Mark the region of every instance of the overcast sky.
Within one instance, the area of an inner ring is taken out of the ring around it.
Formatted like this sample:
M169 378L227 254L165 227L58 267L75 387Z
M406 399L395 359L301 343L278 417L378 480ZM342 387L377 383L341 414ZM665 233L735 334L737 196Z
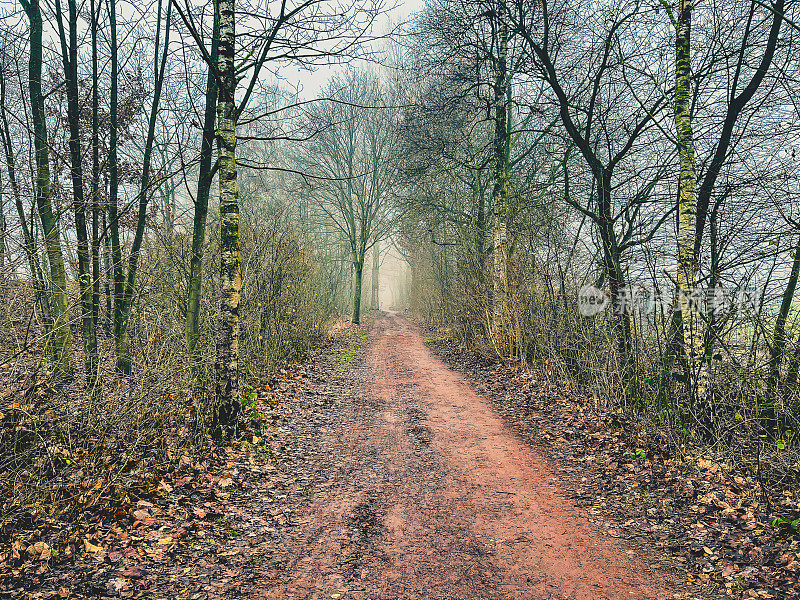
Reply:
M299 86L301 90L301 98L310 99L316 97L327 81L337 70L342 69L342 65L326 67L320 67L311 72L307 70L289 67L281 68L280 75L283 80L283 87L293 88ZM391 30L392 26L410 19L415 12L421 11L424 5L424 0L394 0L396 6L381 16L375 25L373 35L384 35ZM392 0L386 1L391 4Z

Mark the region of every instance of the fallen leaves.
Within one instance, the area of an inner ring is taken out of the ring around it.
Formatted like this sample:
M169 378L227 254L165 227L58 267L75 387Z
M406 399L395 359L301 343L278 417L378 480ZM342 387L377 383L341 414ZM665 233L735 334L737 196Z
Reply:
M246 555L242 548L275 535L278 527L289 525L283 494L265 495L256 506L263 507L264 516L254 524L243 520L243 511L236 506L243 494L252 488L255 481L269 481L276 490L284 490L296 481L284 476L271 461L277 456L283 456L289 446L276 426L294 414L286 401L300 391L300 384L308 379L308 369L300 364L277 375L269 390L259 394L259 432L245 436L247 441L229 445L208 444L202 447L181 447L175 444L175 429L156 444L147 458L125 459L119 440L85 439L86 446L47 449L58 459L63 482L46 511L25 514L27 529L18 529L0 551L0 596L15 596L23 589L42 589L30 598L90 598L112 596L132 599L162 589L155 597L173 597L189 583L189 598L207 589L196 581L203 576L221 589L238 578ZM3 411L0 426L5 425L3 419L17 418L19 411ZM69 524L80 516L80 527ZM179 566L178 577L170 572ZM217 581L215 573L225 575ZM268 513L279 508L274 517ZM24 473L18 481L26 482Z
M90 555L96 559L103 560L106 556L106 551L102 547L91 542L87 539L83 539L83 547L86 554Z
M133 517L140 521L144 521L150 518L150 514L149 511L143 509L139 509L132 512Z
M51 557L51 550L49 545L42 541L38 541L27 548L27 551L33 560L45 561L49 561Z
M726 594L760 598L800 598L799 533L791 528L792 519L800 518L797 490L786 489L778 500L773 499L772 515L767 515L758 483L723 460L700 448L687 448L671 456L656 431L649 433L619 410L599 411L594 400L570 393L563 385L518 372L468 352L439 338L433 349L453 367L467 374L480 392L493 400L499 412L535 445L544 444L561 466L561 482L578 505L588 510L589 520L605 528L622 523L620 534L657 550L685 570L687 583L720 589Z

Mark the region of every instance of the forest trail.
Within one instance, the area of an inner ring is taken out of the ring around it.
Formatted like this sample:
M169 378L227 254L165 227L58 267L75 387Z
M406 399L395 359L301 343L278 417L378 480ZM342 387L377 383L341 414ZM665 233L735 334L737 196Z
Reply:
M347 397L335 399L331 425L321 439L323 463L288 543L280 552L289 559L274 586L256 590L258 597L276 598L431 599L558 599L587 600L650 599L672 597L653 560L588 523L560 493L552 468L502 422L487 400L473 392L467 382L431 354L418 331L404 319L392 314L376 320L363 356L346 377Z

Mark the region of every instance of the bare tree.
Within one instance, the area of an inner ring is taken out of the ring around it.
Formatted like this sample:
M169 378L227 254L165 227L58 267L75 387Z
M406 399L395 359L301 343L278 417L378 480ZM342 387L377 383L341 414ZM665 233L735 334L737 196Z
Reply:
M396 174L396 126L387 107L391 105L391 99L374 74L348 69L344 75L332 77L324 94L326 101L316 104L310 111L313 129L318 131L306 145L301 159L303 171L312 177L312 195L320 208L348 243L354 278L352 323L360 323L363 271L366 253L385 236L390 226L388 219L392 189Z
M218 46L217 59L213 60L203 41L188 4L185 9L177 8L181 18L216 81L217 133L219 152L216 167L219 179L221 230L220 308L217 334L216 387L216 403L213 428L219 436L231 436L235 430L239 407L238 360L238 340L240 329L241 263L239 237L239 207L236 160L236 127L273 114L271 110L250 110L249 103L258 90L260 74L271 61L295 61L312 63L320 59L344 54L358 45L363 34L378 11L377 5L363 6L359 2L346 11L317 11L319 0L302 0L296 4L281 2L277 14L248 11L249 18L241 23L249 28L248 34L236 37L236 7L233 0L225 0L220 3L212 32L212 46L216 38ZM195 263L190 284L191 303L199 300L201 255L195 251L192 258ZM202 215L196 219L193 237L195 245L204 243L205 230ZM189 304L187 331L194 331L198 310L196 304ZM239 42L248 56L241 65L235 66L234 61ZM204 161L200 175L204 186L214 174ZM247 79L241 99L236 99L236 86L243 76ZM198 196L201 204L195 209L204 212L204 197ZM186 340L197 340L191 332Z
M665 108L665 98L657 86L647 85L645 79L638 80L639 89L627 98L621 98L618 89L626 52L639 52L632 42L626 42L625 29L642 14L642 6L636 1L625 4L617 11L613 7L590 26L598 26L595 35L589 39L578 37L591 33L584 31L571 34L557 21L578 8L572 4L561 8L553 19L547 2L542 3L541 12L529 10L523 3L517 3L512 14L513 21L535 61L539 76L550 86L564 131L580 153L591 173L596 197L594 206L567 198L573 207L585 214L595 225L601 241L603 274L607 279L615 307L613 320L619 353L628 374L632 351L629 307L618 302L626 286L625 269L621 258L626 250L652 238L653 233L665 219L666 215L647 232L638 232L632 217L639 215L642 205L650 202L650 186L619 208L615 200L615 172L621 163L632 155L648 131L654 127L654 118ZM562 39L553 38L557 33L562 34Z
M29 20L30 27L29 88L33 124L36 167L36 203L42 227L50 272L52 328L46 340L52 359L56 378L71 378L73 371L68 295L58 220L52 208L47 124L42 86L43 46L42 42L43 24L39 0L20 0Z
M5 108L7 107L6 94L8 63L8 57L3 50L0 66L0 106L5 107L0 113L0 124L2 128L2 143L6 164L7 173L23 238L22 244L27 260L28 267L36 298L36 305L39 311L42 324L42 332L44 337L48 336L52 327L50 304L50 298L38 254L33 228L34 223L28 223L27 212L23 203L23 196L20 183L17 177L17 169L10 127ZM36 198L31 203L31 221L35 210Z
M86 199L84 189L83 159L81 144L81 123L78 72L78 8L75 0L68 0L68 33L65 31L60 0L55 0L55 8L67 96L67 118L69 130L69 140L70 170L76 233L77 237L78 279L80 298L82 334L84 343L85 373L89 387L94 387L96 381L98 365L97 344L93 303L93 288L89 242L87 227Z

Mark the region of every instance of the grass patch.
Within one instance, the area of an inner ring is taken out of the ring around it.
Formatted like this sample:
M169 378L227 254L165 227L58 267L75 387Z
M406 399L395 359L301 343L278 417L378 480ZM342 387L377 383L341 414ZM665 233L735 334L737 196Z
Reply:
M360 352L358 348L347 348L338 358L338 372L343 373L349 371L354 361L360 356Z

